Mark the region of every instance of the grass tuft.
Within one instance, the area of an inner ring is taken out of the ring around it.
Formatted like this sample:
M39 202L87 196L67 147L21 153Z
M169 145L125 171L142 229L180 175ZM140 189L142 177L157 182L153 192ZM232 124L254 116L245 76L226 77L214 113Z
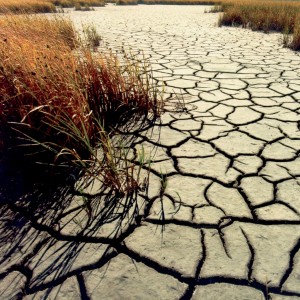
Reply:
M297 25L295 25L292 36L292 39L289 45L289 47L296 51L300 51L300 24L298 21Z
M121 61L112 54L93 53L78 40L72 24L69 20L59 18L51 19L35 16L12 16L1 19L0 44L0 134L4 137L0 148L3 157L7 148L15 149L12 154L20 162L31 165L38 162L46 167L59 166L67 169L76 168L92 174L97 170L98 177L103 178L103 182L110 184L114 179L116 188L124 185L124 180L133 166L127 166L126 173L121 165L127 164L120 145L114 134L116 128L125 130L142 123L147 118L154 118L159 115L161 106L156 93L145 74L141 76L141 72L146 72L145 67L136 63L125 57Z
M0 13L2 14L11 13L16 14L37 13L49 13L56 12L56 10L55 6L52 2L45 0L25 0L21 1L17 0L0 0Z
M234 1L228 0L223 2L221 6L215 7L215 10L220 10L224 12L221 16L219 21L219 25L232 26L241 26L244 28L250 28L254 30L264 31L266 33L273 31L282 32L284 35L283 40L283 44L295 50L299 50L299 28L300 4L299 2L287 1L282 2L278 1L268 1L266 0L261 2L256 0L250 1L251 0ZM293 35L291 43L290 40L290 36L291 32Z
M88 46L93 48L93 49L100 46L101 37L98 33L94 25L85 25L84 27L83 25L83 30L84 40L86 41L87 45Z
M17 199L27 207L41 205L45 211L43 200L51 184L51 192L55 186L66 182L72 185L71 190L87 199L85 203L88 216L87 228L95 220L96 227L117 221L117 234L125 221L127 225L134 222L140 208L138 197L146 191L147 179L149 167L143 154L135 157L139 163L132 158L130 144L132 138L131 129L135 130L148 125L159 115L162 107L155 89L150 82L147 64L134 62L132 57L117 57L111 53L105 54L95 52L78 38L72 23L68 19L12 15L1 19L0 34L0 134L2 138L0 145L0 176L5 169L9 172L3 176L9 184L0 185L0 194L10 200L11 182L18 182L26 178L26 187L23 194L18 194ZM59 191L55 190L55 196L51 201L61 201Z
M105 5L105 0L21 0L23 1L17 0L0 0L0 14L4 14L8 13L17 14L40 13L51 13L60 11L56 7L64 8L73 7L78 10L91 10L91 7L97 7Z
M292 31L295 24L296 17L297 15L297 11L300 11L300 6L292 2L273 2L267 1L263 2L253 1L243 1L239 2L234 2L230 5L223 6L224 14L222 20L222 25L240 25L244 27L248 27L254 30L262 30L266 32L273 31L280 31L287 30Z
M219 1L221 0L215 0L217 1L211 0L118 0L116 1L117 5L133 5L142 4L153 5L157 4L172 5L213 5L221 2Z
M74 7L78 9L80 6L81 10L87 9L93 7L100 7L105 5L105 0L47 0L45 1L49 1L52 3L56 6L59 6L65 8L69 8Z
M81 4L76 3L74 9L75 7L75 11L89 11L94 9L92 8L88 5L87 4L83 6L79 5Z

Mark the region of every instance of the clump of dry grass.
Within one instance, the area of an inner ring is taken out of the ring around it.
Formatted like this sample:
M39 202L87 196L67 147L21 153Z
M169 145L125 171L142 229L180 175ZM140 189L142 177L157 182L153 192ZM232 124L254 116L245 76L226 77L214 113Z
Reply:
M298 21L298 23L294 26L293 31L291 42L288 44L288 48L289 47L296 51L300 51L300 21ZM300 14L298 17L298 20L300 20Z
M112 172L108 167L113 159L110 139L114 128L131 124L137 124L142 118L155 117L159 114L160 105L155 92L151 87L147 76L140 76L141 70L139 66L125 59L121 64L113 54L103 55L94 52L78 43L71 21L61 19L48 19L35 16L12 16L1 20L0 37L0 134L4 137L0 146L2 152L9 147L23 146L22 151L17 154L30 155L25 160L34 162L38 160L47 164L60 164L67 167L74 166L87 169L97 161L99 166L99 149L101 149L106 168L105 174ZM77 49L73 50L76 45Z
M93 25L84 25L83 28L84 39L86 43L86 45L94 49L95 49L99 46L100 46L101 37L97 31L95 26Z
M175 5L211 5L219 3L219 1L209 0L141 0L141 3L146 4L158 4Z
M49 13L56 12L56 6L65 8L70 7L74 7L81 10L89 10L93 6L105 6L105 0L21 0L23 1L17 0L0 0L0 14L11 13L16 14L39 13Z
M146 68L141 64L133 63L130 57L118 58L110 53L105 55L97 52L93 52L86 41L79 40L72 24L69 20L58 18L49 18L33 15L11 15L0 19L0 137L0 171L9 170L3 177L8 177L8 186L20 181L26 180L26 187L23 193L18 194L17 201L26 208L30 207L36 213L41 213L34 202L53 201L59 206L58 201L64 201L66 191L82 195L89 221L97 217L97 227L109 222L116 222L119 227L124 220L129 224L134 221L139 212L138 195L145 190L147 183L147 175L142 168L148 166L144 154L139 155L130 150L130 129L136 129L157 117L161 107L155 89L151 86ZM11 201L10 188L0 185L0 194ZM49 188L55 191L52 199L48 199ZM63 183L63 192L56 186ZM93 194L87 197L88 193L92 188ZM122 135L118 133L117 129L122 131Z
M24 1L16 0L0 0L0 12L1 14L6 13L18 13L16 14L25 13L49 13L56 12L56 10L55 6L52 2L45 0L22 0Z
M76 4L74 8L75 8L75 11L89 11L94 9L90 7L91 6L85 5L83 6L79 4Z
M93 6L97 7L106 5L105 4L105 0L47 0L54 4L55 6L59 6L64 8L71 7L80 8L78 7L84 8L88 8Z
M42 17L26 15L27 14L19 16L7 15L0 19L0 36L2 37L1 46L2 50L5 48L10 51L12 55L18 53L17 49L11 49L14 45L20 42L18 49L21 48L23 43L25 45L31 42L32 44L32 51L36 51L36 48L40 48L41 52L44 48L48 48L44 46L56 45L60 46L64 45L72 50L77 46L78 42L76 33L73 25L71 21L67 19L61 18L50 19ZM30 56L30 52L24 57ZM10 49L6 48L10 46Z
M284 45L296 50L300 50L300 35L299 28L300 6L300 2L290 1L279 2L266 0L262 2L256 0L250 1L252 0L223 0L221 5L220 5L214 9L224 12L220 17L219 21L219 25L232 26L241 26L244 28L249 28L266 32L275 31L284 33L283 41Z
M297 14L300 10L300 4L293 2L275 2L267 1L263 2L255 1L236 1L223 7L224 13L220 22L221 25L239 25L250 28L254 30L262 30L266 32L273 31L280 31L287 30L291 32L293 30L296 20Z
M220 0L215 0L217 1L211 0L118 0L116 3L119 5L128 5L145 4L152 5L156 4L175 5L211 5L215 4L220 3Z
M118 5L135 5L139 4L138 0L117 0L116 3Z

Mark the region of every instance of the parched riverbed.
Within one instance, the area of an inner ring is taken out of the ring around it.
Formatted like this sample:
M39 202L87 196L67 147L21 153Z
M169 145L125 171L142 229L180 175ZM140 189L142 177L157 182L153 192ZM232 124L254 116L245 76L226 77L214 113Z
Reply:
M26 233L19 231L20 236L30 235L32 247L21 243L22 252L10 251L13 263L19 261L24 269L12 268L1 282L2 295L12 294L11 289L3 289L9 285L17 291L25 285L29 294L25 299L41 299L46 295L60 299L148 299L255 300L261 299L284 300L300 299L300 54L282 47L280 34L266 34L238 28L217 27L218 14L207 13L209 6L123 6L108 5L88 12L70 11L66 13L79 29L84 24L94 24L102 38L101 47L121 51L124 47L134 55L144 56L151 63L154 81L165 91L166 111L151 130L137 133L136 149L143 147L152 158L148 197L149 205L141 204L140 223L127 229L115 240L109 238L113 226L101 230L88 238L71 238L76 225L71 211L69 220L75 223L59 230L59 234L33 222ZM17 277L18 285L11 284ZM161 214L163 205L164 221Z

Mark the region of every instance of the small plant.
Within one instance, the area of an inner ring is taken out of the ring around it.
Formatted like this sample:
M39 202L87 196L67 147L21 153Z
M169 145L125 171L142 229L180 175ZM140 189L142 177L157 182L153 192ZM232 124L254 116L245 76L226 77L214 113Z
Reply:
M45 0L52 3L56 6L59 6L64 8L68 8L75 7L76 10L90 10L89 8L93 7L93 6L97 7L106 5L104 0Z
M300 51L300 23L299 23L295 25L294 30L292 36L292 38L289 45L292 49L296 51Z
M136 5L138 4L138 0L117 0L116 3L118 5Z
M95 26L93 25L85 25L87 26L83 26L83 29L84 37L89 47L95 48L100 46L101 37L98 33Z
M162 197L164 194L167 188L168 183L168 179L166 175L161 172L160 177L161 188L160 189L160 196Z
M187 113L188 111L188 109L187 109L184 97L181 93L180 95L175 94L176 98L175 107L176 112L181 113Z
M208 12L211 13L217 13L222 12L224 11L224 7L221 5L215 5L211 8L210 8Z
M83 7L78 3L76 3L74 7L75 11L84 11L86 7L87 12L89 10L90 10L89 6Z
M285 47L290 47L292 36L291 38L291 34L287 28L286 27L282 34L282 43L284 46Z

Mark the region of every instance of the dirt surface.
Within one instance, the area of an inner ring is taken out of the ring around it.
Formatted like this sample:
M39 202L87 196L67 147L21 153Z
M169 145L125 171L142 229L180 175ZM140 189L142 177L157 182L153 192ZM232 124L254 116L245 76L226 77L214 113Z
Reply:
M96 213L88 225L84 222L89 217L85 210L80 210L81 196L65 196L58 209L50 200L37 205L34 212L15 202L3 210L1 218L1 268L0 299L9 299L14 296L26 299L196 299L206 300L225 299L249 300L260 299L285 300L300 299L300 55L282 47L279 34L266 34L235 28L220 28L216 26L218 15L205 13L208 7L196 6L136 6L124 7L110 5L90 12L71 12L67 13L79 28L82 24L94 24L102 37L102 46L116 50L131 49L133 55L144 55L151 63L155 82L165 91L166 111L152 129L136 133L135 154L143 148L152 160L148 191L138 196L136 207L138 217L132 224L125 218L121 223L111 221L100 227Z

